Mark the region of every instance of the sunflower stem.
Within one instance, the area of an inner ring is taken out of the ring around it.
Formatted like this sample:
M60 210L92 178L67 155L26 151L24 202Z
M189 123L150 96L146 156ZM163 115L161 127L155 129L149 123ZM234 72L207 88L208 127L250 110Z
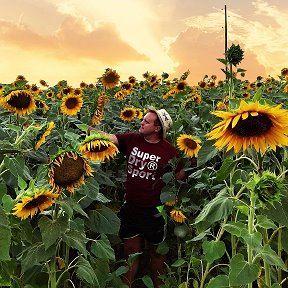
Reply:
M269 288L271 285L271 280L270 271L270 267L266 260L263 260L264 263L265 283ZM268 237L267 229L264 229L263 234L262 232L263 238L263 243L266 244L267 244L269 240Z
M253 234L254 230L254 224L255 212L255 208L256 198L254 193L251 189L250 194L250 204L248 220L248 232L251 236ZM249 265L252 265L253 261L253 252L252 247L248 242L247 245L247 251L248 261ZM248 283L248 288L252 288L252 282L250 283Z
M278 242L277 240L278 248L278 255L281 260L282 258L282 226L278 231ZM278 267L277 272L278 283L281 283L282 279L282 271L280 267L279 269Z

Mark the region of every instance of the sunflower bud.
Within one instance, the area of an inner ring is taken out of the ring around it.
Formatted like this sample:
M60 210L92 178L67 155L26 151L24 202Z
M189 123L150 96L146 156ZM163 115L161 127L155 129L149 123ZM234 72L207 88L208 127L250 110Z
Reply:
M254 191L260 201L264 204L268 202L272 204L272 203L276 201L280 201L284 187L283 183L276 177L276 175L269 171L265 171L261 177L256 177L255 182Z
M240 47L238 43L238 45L232 44L230 48L228 49L226 53L226 57L229 63L233 64L235 66L239 64L243 60L243 56L244 52Z

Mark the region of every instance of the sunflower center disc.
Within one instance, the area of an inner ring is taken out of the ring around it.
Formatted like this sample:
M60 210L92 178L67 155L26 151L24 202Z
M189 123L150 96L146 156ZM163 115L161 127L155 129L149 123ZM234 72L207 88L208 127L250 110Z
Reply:
M75 160L65 155L63 159L63 163L59 166L61 167L55 166L54 173L54 182L58 185L64 187L62 186L67 186L72 184L76 182L80 179L84 172L84 161L81 157L77 157L77 159Z
M186 147L188 147L188 148L193 150L197 148L197 143L191 139L185 139L185 140L184 142Z
M41 204L45 203L48 200L50 200L50 198L44 195L41 195L36 198L32 200L28 203L25 205L25 209L31 209L41 206Z
M16 95L11 97L12 98L8 100L7 103L13 107L18 108L28 108L31 102L31 96L24 92L20 92L16 97Z
M67 99L67 100L65 104L68 109L72 109L76 107L78 103L77 99L75 98L71 98Z
M259 136L264 134L268 131L269 131L272 126L272 122L269 117L265 114L260 114L260 112L257 116L253 116L249 115L249 117L244 120L240 119L234 128L232 128L230 123L229 128L234 133L239 136L244 137L248 137Z

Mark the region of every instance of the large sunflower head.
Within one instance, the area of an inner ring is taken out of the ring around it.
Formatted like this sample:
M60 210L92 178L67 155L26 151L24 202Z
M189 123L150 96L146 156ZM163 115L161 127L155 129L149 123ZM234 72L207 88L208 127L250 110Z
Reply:
M116 71L108 68L102 76L101 79L102 85L107 89L109 89L115 87L119 82L120 77Z
M12 214L18 217L22 220L28 218L30 215L31 219L33 216L39 212L41 212L41 213L46 209L52 206L57 198L58 198L59 194L54 193L44 188L38 189L33 188L35 189L31 190L28 190L23 194L19 200L15 205L13 209L14 211Z
M181 134L177 139L177 147L187 155L187 156L192 157L197 157L198 155L198 153L201 147L200 145L201 141L190 135L185 134Z
M32 92L28 90L14 90L2 99L1 103L3 107L7 110L20 116L23 116L31 114L37 108L36 106L34 97Z
M57 193L61 192L63 189L67 189L69 192L73 193L75 188L80 186L85 183L85 176L92 176L93 172L87 160L82 156L75 151L64 151L58 153L51 162L50 167L48 174L49 179L49 183Z
M209 140L217 140L214 145L219 149L221 149L227 146L227 151L234 147L235 153L239 152L242 148L243 152L249 148L253 147L258 151L264 152L269 146L275 151L277 146L288 145L288 113L286 110L282 109L280 105L276 106L271 106L267 104L260 104L259 101L248 103L241 99L239 108L233 111L216 111L211 113L215 115L223 119L223 120L214 126L211 132L207 133Z
M102 161L109 160L109 158L114 158L119 151L117 147L114 143L111 142L110 137L99 133L92 132L92 134L91 135L86 137L84 141L80 144L79 150L85 157L91 160L98 161Z
M83 100L81 96L75 95L74 93L72 94L68 93L70 94L68 94L62 98L62 103L60 109L60 110L63 114L71 116L75 115L80 111L83 104Z
M120 119L124 121L132 121L136 116L136 109L134 108L123 108L125 109L121 110L120 115Z

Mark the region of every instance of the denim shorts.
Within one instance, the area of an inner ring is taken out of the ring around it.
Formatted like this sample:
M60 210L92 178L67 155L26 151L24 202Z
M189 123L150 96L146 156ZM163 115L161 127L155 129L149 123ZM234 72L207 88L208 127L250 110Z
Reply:
M149 242L156 245L160 243L165 239L166 233L166 223L164 219L156 207L137 207L127 203L126 203L120 208L119 216L121 223L119 232L119 236L123 239L128 239L133 238L137 236L141 236Z

